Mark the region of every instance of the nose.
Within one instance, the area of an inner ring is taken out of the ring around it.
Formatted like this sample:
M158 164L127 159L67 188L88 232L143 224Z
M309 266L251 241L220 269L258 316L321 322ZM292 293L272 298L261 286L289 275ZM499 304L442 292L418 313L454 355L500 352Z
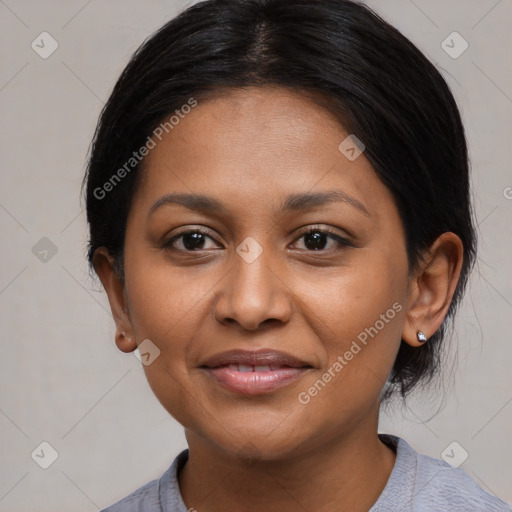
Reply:
M215 302L214 311L216 320L224 325L237 324L245 330L253 331L274 325L283 324L289 321L292 309L291 296L292 298L291 287L273 255L271 250L264 250L253 260L240 256L238 252L233 254L233 261L231 269L222 282L221 291Z

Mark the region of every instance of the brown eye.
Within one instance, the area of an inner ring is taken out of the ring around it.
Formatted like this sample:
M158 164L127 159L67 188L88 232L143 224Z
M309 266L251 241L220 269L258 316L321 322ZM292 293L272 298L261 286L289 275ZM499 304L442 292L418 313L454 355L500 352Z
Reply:
M207 232L197 229L185 231L173 237L164 244L165 248L173 250L191 252L195 251L208 250L207 243L207 239L213 240Z
M309 230L301 234L296 240L304 239L304 246L306 251L325 251L331 249L336 250L348 246L354 247L347 239L341 237L331 230L326 228L310 228ZM330 239L332 241L330 247L328 247Z

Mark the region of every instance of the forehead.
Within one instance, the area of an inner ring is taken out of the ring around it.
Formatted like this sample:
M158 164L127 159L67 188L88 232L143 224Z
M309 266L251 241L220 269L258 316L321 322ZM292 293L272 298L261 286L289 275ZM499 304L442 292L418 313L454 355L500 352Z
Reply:
M179 123L166 133L145 158L143 176L137 192L138 202L143 201L146 207L164 194L174 192L210 194L226 202L241 201L248 209L270 203L282 202L283 195L308 191L337 189L369 203L368 209L373 209L382 200L388 201L392 199L387 189L380 181L363 153L354 160L350 161L338 147L350 135L332 112L318 104L310 95L284 88L271 86L234 89L198 102L197 106L180 118Z

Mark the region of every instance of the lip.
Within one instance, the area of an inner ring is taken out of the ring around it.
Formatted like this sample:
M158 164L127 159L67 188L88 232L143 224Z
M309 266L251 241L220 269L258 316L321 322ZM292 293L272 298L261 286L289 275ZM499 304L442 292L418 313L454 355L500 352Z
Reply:
M201 364L202 367L214 368L225 365L232 364L240 364L256 366L270 365L279 366L285 366L293 368L311 367L308 363L286 352L269 349L262 349L250 351L239 349L222 352L211 357Z
M214 381L230 391L241 394L252 395L270 393L289 385L301 378L312 366L298 358L285 352L266 349L261 349L257 351L235 350L220 353L209 358L200 366Z

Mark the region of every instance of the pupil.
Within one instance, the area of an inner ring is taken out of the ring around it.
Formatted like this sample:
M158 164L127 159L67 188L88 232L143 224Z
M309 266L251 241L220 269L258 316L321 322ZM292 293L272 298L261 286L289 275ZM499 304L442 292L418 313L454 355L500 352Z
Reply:
M325 245L326 234L318 232L310 232L305 235L305 245L308 249L317 250L321 250ZM320 245L321 247L317 246Z
M188 250L193 250L199 248L204 242L203 234L201 233L190 233L183 236L183 243L184 247Z
M314 231L305 234L305 245L307 249L314 250L322 250L325 246L326 238L326 234L316 231L315 233ZM183 243L184 247L188 250L192 250L196 249L201 248L204 242L204 238L202 233L190 233L183 236Z

